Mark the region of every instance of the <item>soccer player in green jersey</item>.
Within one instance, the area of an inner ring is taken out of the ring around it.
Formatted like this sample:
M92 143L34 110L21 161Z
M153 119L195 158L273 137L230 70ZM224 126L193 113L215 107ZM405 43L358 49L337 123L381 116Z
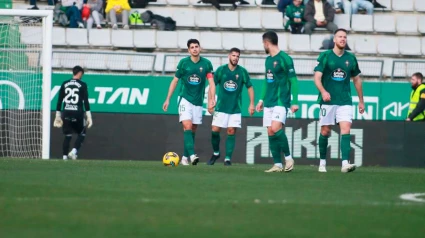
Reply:
M314 80L315 84L319 91L318 102L320 105L320 122L321 130L319 138L320 163L319 168L319 172L326 172L326 161L328 142L332 125L339 124L341 135L341 143L340 143L342 159L342 165L341 172L345 173L354 171L357 166L348 162L351 148L350 143L350 132L353 115L352 99L350 85L350 79L353 78L353 82L359 98L359 111L362 115L364 111L364 105L362 85L358 63L355 55L344 50L347 42L347 31L344 29L338 29L334 34L334 41L335 45L333 49L322 52L318 58L318 63L314 70L315 71Z
M182 123L184 131L184 154L181 160L181 165L189 165L188 156L192 165L196 165L199 161L199 160L194 151L194 143L195 133L198 125L202 124L203 106L206 82L208 80L211 94L215 95L215 85L213 75L213 67L210 61L200 56L200 44L198 40L194 39L190 39L187 43L188 50L190 57L182 58L178 64L176 73L170 84L168 94L163 106L163 110L167 111L170 99L179 81L181 82L181 86L179 96L179 105L178 109L179 113L179 121ZM215 105L215 98L209 98L208 103L208 107L211 107Z
M247 88L250 100L250 104L248 110L250 115L252 116L254 112L254 91L247 70L238 64L240 55L240 50L237 48L231 48L228 56L229 63L221 66L215 71L214 80L217 86L217 101L214 112L214 107L209 108L209 112L213 115L211 140L213 149L213 154L207 165L214 165L215 161L220 157L220 152L219 148L220 142L220 128L227 128L226 152L224 164L226 166L230 166L232 154L235 146L235 138L236 128L241 128L241 108L242 100L241 96L244 85ZM210 95L210 97L215 97L215 95Z
M294 166L294 161L291 156L287 137L285 133L284 126L286 119L288 108L294 113L298 110L298 83L292 59L289 55L279 49L278 44L278 37L275 32L269 31L262 35L265 52L270 55L266 58L265 67L266 70L262 96L256 107L256 111L262 111L264 107L263 122L263 126L267 127L269 139L269 145L274 163L273 167L265 172L289 172L293 170ZM282 150L285 156L285 168L283 168L281 156ZM291 93L293 98L291 99Z

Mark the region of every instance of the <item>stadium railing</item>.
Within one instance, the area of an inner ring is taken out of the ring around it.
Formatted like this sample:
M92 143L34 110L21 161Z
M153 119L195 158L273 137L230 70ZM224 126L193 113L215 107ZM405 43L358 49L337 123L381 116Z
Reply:
M392 64L392 70L391 79L393 80L397 78L406 78L406 77L410 78L413 73L420 72L424 73L423 72L425 68L425 61L421 61L403 60L394 60Z

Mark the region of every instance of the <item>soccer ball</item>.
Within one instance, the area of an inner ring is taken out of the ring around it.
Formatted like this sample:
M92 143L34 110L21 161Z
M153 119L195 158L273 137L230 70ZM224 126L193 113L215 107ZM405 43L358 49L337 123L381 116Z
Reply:
M178 166L180 159L178 154L174 152L167 152L163 157L163 164L166 166L171 166L173 167Z

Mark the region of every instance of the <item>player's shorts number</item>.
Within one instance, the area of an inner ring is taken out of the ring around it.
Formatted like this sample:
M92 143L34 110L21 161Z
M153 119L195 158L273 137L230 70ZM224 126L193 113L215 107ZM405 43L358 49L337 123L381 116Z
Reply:
M66 88L65 91L66 97L65 95L64 101L65 103L72 104L77 104L77 103L79 99L79 94L78 96L79 89L77 88Z
M326 109L325 108L321 108L321 114L324 118L326 115Z
M179 111L182 112L186 111L185 110L185 105L180 105L179 107Z

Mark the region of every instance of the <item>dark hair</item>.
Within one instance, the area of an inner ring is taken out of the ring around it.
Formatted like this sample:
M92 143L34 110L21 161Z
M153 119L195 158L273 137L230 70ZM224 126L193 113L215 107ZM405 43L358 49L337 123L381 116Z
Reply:
M415 76L413 77L419 78L422 82L423 78L423 74L419 72L417 72L413 74L412 77Z
M74 76L81 72L82 72L83 75L84 73L84 69L80 66L78 65L74 67L72 71Z
M335 35L339 32L341 31L346 33L347 35L348 33L348 31L346 29L340 28L338 29L334 32L334 36Z
M200 47L200 44L198 40L196 39L189 39L187 43L187 47L190 48L190 45L193 44L198 44Z
M239 53L240 56L241 52L240 49L239 49L235 47L234 47L230 49L229 53L235 52Z
M262 37L264 41L265 40L267 40L268 41L274 45L277 45L278 43L278 37L276 33L277 32L271 31L267 31L269 32L264 33Z

